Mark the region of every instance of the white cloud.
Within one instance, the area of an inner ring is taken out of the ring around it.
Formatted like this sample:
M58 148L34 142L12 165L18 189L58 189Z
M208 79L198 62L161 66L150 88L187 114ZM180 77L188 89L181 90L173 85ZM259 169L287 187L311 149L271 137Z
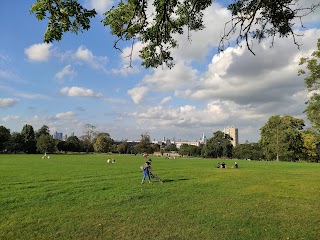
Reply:
M70 64L66 66L63 69L55 75L55 78L59 80L63 79L64 78L70 76L68 77L73 78L76 74L75 70L73 69L72 68Z
M82 88L78 87L74 87L68 88L70 87L65 87L61 89L60 92L61 93L70 97L95 97L99 98L104 96L100 93L95 93L93 90L89 89Z
M143 45L141 42L136 42L133 46L125 47L122 51L121 55L120 56L121 60L120 65L118 68L113 68L112 71L114 74L118 74L126 76L126 75L131 74L139 73L140 71L140 66L141 60L139 56L139 51L142 49ZM131 65L132 67L129 66Z
M99 14L103 14L105 12L113 5L114 1L112 0L86 0L86 5L89 5L90 8L94 8Z
M131 97L135 104L136 102L136 104L140 103L140 102L146 94L148 90L148 88L143 86L139 86L137 87L136 87L130 90L128 90L128 93Z
M44 61L48 61L48 60L50 57L52 52L51 49L52 45L50 42L49 44L45 43L40 43L42 44L35 44L29 47L30 48L25 48L25 53L28 59L32 61L42 62Z
M166 67L162 68L155 68L152 75L147 75L143 78L142 83L148 86L149 89L153 91L170 91L174 90L183 89L189 86L193 85L197 78L198 71L194 69L181 61L179 61L174 68L170 69Z
M172 98L173 97L169 96L164 98L163 99L160 104L161 105L162 105L172 100Z
M195 31L190 32L191 36L191 41L189 41L187 34L189 33L186 29L183 35L177 35L175 38L178 40L179 48L173 49L172 54L175 60L193 61L195 60L199 61L203 61L208 54L210 53L210 49L212 49L212 46L218 46L225 24L231 17L230 11L222 7L218 4L213 2L203 13L203 20L205 27L203 30L194 32Z
M12 107L17 104L20 100L15 98L0 98L0 108L7 108Z
M76 114L71 111L67 111L69 112L57 113L55 116L56 118L60 120L71 120L75 118Z
M220 99L233 101L241 104L258 103L263 104L266 102L280 102L299 91L304 90L304 83L302 78L297 76L298 68L299 70L298 60L301 55L307 56L311 49L315 49L316 38L320 34L319 30L310 30L306 32L303 40L304 44L299 51L294 44L288 44L289 39L276 39L276 45L270 49L267 43L262 43L255 47L257 55L255 56L245 49L235 48L228 48L223 54L214 56L207 72L203 74L195 86L184 91L177 91L177 94L186 98L207 100L212 99Z
M15 95L23 98L30 99L48 99L48 96L46 94L30 93L20 92L16 92Z
M74 59L80 63L85 63L87 64L94 69L100 69L105 70L104 64L105 65L107 61L107 57L100 56L96 56L88 49L84 46L82 44L73 55Z
M4 122L8 122L13 121L20 119L20 117L15 115L8 115L2 118L3 123Z
M121 63L121 66L118 68L113 68L112 71L113 74L126 76L130 74L140 73L138 72L140 72L139 67L140 66L134 65L133 64L131 68L130 65L125 65Z

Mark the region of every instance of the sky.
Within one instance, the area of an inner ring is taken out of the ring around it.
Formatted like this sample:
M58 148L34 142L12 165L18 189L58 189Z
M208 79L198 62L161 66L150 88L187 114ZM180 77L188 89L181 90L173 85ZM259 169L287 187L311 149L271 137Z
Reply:
M260 43L252 42L253 54L244 47L231 45L222 54L218 54L217 49L224 26L231 16L225 6L229 1L215 1L204 13L205 30L192 33L192 41L188 41L187 35L175 36L180 47L172 51L176 66L170 70L165 67L150 69L142 68L138 53L142 46L140 42L134 44L132 68L129 68L128 56L132 43L122 43L122 53L112 47L116 39L101 22L102 14L115 3L110 0L91 0L79 1L89 8L95 8L99 14L92 22L90 30L79 34L65 33L61 41L48 44L42 43L47 21L39 21L28 11L35 0L2 0L0 4L0 22L1 26L0 45L0 125L4 126L12 132L20 132L25 124L32 125L35 131L47 124L51 133L60 132L69 136L73 133L78 136L83 135L84 125L89 124L95 126L97 131L109 133L114 140L139 140L142 134L148 134L152 140L174 139L179 140L199 140L203 134L208 138L212 137L213 133L229 126L238 127L240 143L260 141L260 128L274 115L288 115L304 119L308 128L309 123L304 112L308 95L305 89L303 76L298 76L299 58L309 56L316 48L316 43L320 35L320 9L303 19L303 29L297 20L295 31L300 48L295 45L292 38L276 38L272 49L270 39L266 39ZM302 5L318 1L300 0Z

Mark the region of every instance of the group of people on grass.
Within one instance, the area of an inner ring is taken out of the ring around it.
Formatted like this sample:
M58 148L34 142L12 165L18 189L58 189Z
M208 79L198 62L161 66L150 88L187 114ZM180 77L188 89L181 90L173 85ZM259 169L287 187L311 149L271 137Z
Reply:
M150 159L144 163L140 168L142 170L143 174L142 180L141 184L143 184L147 178L149 183L151 183L151 175L152 177L151 166L152 160ZM219 168L222 168L227 169L227 166L225 162L220 163L222 164L218 163L219 164L215 167ZM239 167L236 161L235 164L230 168L239 168Z
M218 163L219 164L215 167L219 168L222 168L227 169L227 166L225 162L220 163L222 164ZM239 167L236 161L233 167L232 165L232 168L238 168Z

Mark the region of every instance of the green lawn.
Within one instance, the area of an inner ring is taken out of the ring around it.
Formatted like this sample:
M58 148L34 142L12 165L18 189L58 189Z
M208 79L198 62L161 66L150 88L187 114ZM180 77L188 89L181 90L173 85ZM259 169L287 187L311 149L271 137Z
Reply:
M153 157L153 171L162 178L163 183L156 182L141 184L142 173L138 169L146 160L142 156L81 154L83 155L51 155L51 159L42 159L40 155L0 155L0 239L46 239L193 239L233 239L320 239L320 164L304 163L238 161L239 169L231 169L234 160L225 160L229 169L218 169L213 167L221 160L199 159L168 159ZM117 159L115 164L106 164L108 158Z

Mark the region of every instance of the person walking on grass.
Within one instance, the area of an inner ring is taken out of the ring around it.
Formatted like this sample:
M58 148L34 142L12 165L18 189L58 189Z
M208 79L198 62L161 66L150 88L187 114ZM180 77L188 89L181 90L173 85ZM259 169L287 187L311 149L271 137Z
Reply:
M143 168L143 176L141 184L143 184L146 178L147 176L148 178L149 183L151 183L150 175L151 165L152 160L150 159L142 166Z

